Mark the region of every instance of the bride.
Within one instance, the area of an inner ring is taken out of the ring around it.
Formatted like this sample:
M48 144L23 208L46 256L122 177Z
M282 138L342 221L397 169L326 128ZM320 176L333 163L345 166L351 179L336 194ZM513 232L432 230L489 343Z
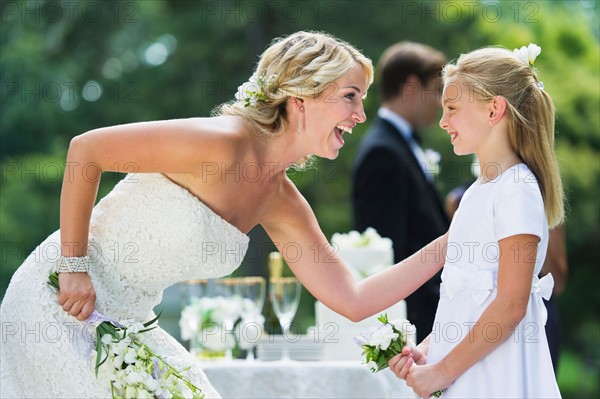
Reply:
M362 102L374 75L371 61L350 45L324 33L300 32L278 39L262 54L252 78L237 91L237 101L222 105L215 117L135 123L93 130L71 139L61 194L60 228L38 247L14 274L1 307L3 334L1 353L2 397L110 397L110 382L95 377L92 358L76 354L71 333L96 310L112 320L133 319L143 322L153 318L152 308L161 301L162 290L180 280L226 276L241 264L248 242L247 232L260 223L283 254L290 243L304 251L286 259L296 276L315 297L332 309L356 321L388 307L407 296L441 268L443 257L434 254L445 242L445 236L429 245L427 257L415 256L357 285L327 242L307 201L285 174L288 167L303 163L309 154L335 160L344 143L344 136L366 119ZM145 340L179 369L187 369L186 374L208 397L219 397L193 359L178 342L160 328L144 333ZM101 174L108 171L132 172L94 207ZM60 295L47 284L48 274L59 271Z

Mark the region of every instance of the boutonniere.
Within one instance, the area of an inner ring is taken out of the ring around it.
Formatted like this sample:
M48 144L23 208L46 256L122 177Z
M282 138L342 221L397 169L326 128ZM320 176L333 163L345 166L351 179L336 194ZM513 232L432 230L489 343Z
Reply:
M432 149L425 149L424 152L427 172L435 176L440 173L440 167L439 162L440 164L441 157L440 153Z

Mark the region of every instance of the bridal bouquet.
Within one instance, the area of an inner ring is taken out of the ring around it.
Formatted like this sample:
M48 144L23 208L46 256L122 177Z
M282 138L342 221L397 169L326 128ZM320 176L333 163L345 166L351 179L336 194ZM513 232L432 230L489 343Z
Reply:
M117 398L131 397L142 398L181 398L185 397L198 398L203 398L205 394L185 376L181 372L170 365L159 355L154 352L145 342L142 334L155 328L154 324L160 315L144 324L132 320L112 321L95 310L86 322L87 325L95 326L96 330L95 348L96 352L96 360L95 371L110 380L112 397ZM48 283L53 287L60 290L57 272L50 274Z
M383 314L378 317L380 324L370 329L367 333L363 333L354 338L356 343L363 349L363 361L367 366L374 373L388 368L388 361L393 357L401 353L403 347L407 345L409 341L409 336L413 335L415 331L415 327L408 321L403 319L389 321L387 314ZM437 397L441 396L442 391L436 391L432 396Z

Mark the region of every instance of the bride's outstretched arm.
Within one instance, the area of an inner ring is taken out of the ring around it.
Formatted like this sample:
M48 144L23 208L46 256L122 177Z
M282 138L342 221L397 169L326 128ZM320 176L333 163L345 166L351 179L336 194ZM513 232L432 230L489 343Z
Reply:
M436 239L420 251L391 267L358 283L353 278L322 232L312 210L307 202L289 180L284 186L280 195L271 204L271 212L262 224L265 229L286 260L292 270L306 288L319 300L333 310L354 321L359 321L389 307L408 296L442 268L447 242L447 234Z

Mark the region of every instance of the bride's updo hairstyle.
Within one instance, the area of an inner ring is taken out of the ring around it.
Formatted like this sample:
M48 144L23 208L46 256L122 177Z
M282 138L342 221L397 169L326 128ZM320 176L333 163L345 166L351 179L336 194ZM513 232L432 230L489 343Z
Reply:
M287 129L289 123L286 112L287 99L291 97L306 98L316 98L326 89L331 90L331 83L343 75L356 65L362 65L368 87L373 82L373 69L372 62L353 46L326 33L301 31L288 36L276 38L262 54L250 81L239 87L236 95L240 99L221 105L220 114L240 116L253 126L259 136L268 137L280 134ZM259 88L260 92L249 103L249 99Z
M454 64L447 64L441 72L445 86L463 83L462 91L457 91L462 95L467 95L477 101L490 102L497 96L503 96L508 102L505 115L509 118L508 131L512 148L533 172L540 187L549 226L552 227L563 222L564 216L563 191L558 164L554 152L555 116L553 101L538 78L534 69L528 64L522 61L511 51L502 48L488 47L461 55Z

